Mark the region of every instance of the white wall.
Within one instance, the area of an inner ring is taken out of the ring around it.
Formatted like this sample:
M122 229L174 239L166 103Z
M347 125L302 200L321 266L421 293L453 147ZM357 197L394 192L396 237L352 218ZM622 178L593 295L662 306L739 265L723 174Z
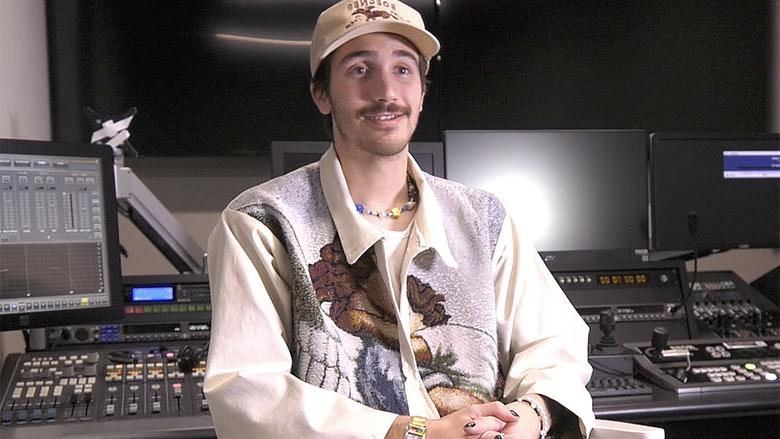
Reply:
M0 0L0 67L0 132L0 136L7 138L25 138L47 140L51 138L48 73L44 0Z
M0 138L21 138L41 140L50 140L51 136L45 10L44 0L0 0ZM4 360L7 353L24 351L24 343L19 331L0 333L0 359Z
M780 250L776 249L739 249L718 253L699 259L699 271L713 271L728 270L733 271L748 283L753 281L774 268L780 265ZM686 266L689 271L693 271L693 262L689 261Z
M147 187L174 216L197 244L205 251L208 236L218 219L221 211L228 202L240 192L269 178L270 165L267 157L153 157L151 158L129 159L125 162ZM120 217L120 241L127 251L128 257L122 257L122 271L124 275L165 274L178 273L175 269L141 232L126 218Z

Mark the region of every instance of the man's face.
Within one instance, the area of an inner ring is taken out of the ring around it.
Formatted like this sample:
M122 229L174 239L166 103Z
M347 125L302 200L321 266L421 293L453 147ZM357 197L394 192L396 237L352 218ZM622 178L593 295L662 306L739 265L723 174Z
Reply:
M419 69L419 55L414 47L405 39L397 35L384 33L373 33L358 37L344 44L333 53L331 64L329 93L313 92L315 103L323 114L332 114L334 123L334 142L341 148L358 148L364 152L385 156L395 155L404 150L416 128L424 96L423 86Z

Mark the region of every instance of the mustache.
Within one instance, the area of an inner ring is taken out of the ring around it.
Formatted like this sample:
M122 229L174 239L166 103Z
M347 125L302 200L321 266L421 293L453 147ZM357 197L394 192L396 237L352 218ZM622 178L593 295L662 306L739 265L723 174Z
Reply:
M360 115L380 113L384 112L410 114L411 110L409 106L403 106L393 103L386 103L378 102L360 110Z

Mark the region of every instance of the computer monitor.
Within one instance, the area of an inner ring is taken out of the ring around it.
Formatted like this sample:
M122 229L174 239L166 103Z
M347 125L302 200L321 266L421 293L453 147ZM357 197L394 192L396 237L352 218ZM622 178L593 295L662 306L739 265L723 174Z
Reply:
M272 177L280 176L300 167L319 160L330 145L328 141L272 141L271 146L271 173ZM423 171L439 177L445 177L444 150L443 144L439 142L410 142L409 151Z
M70 324L104 322L120 319L122 314L122 293L112 149L108 146L81 144L75 145L52 142L0 139L0 331Z
M604 251L632 255L648 248L647 155L647 133L643 130L545 130L541 131L444 131L447 179L495 193L541 252L583 252Z
M694 133L654 133L650 136L651 160L651 240L653 251L720 250L742 247L769 248L780 248L780 134L716 134Z

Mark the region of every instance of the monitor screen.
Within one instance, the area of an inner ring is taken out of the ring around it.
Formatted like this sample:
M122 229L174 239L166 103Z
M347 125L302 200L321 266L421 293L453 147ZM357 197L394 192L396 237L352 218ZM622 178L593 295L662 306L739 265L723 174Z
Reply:
M653 133L651 137L651 238L653 250L664 251L699 250L720 250L741 247L780 247L780 134L753 134Z
M277 177L285 174L302 166L318 161L330 145L328 141L272 141L271 146L271 177ZM410 142L409 151L422 170L427 173L440 177L444 177L445 171L443 144L438 142Z
M499 197L524 231L528 233L539 252L594 251L624 251L629 254L648 248L647 155L647 136L645 130L551 130L547 131L444 131L447 178L494 193Z
M113 153L110 147L97 145L74 145L49 142L0 139L0 330L42 327L66 324L103 322L120 319L122 311L122 296L115 192L113 173Z

